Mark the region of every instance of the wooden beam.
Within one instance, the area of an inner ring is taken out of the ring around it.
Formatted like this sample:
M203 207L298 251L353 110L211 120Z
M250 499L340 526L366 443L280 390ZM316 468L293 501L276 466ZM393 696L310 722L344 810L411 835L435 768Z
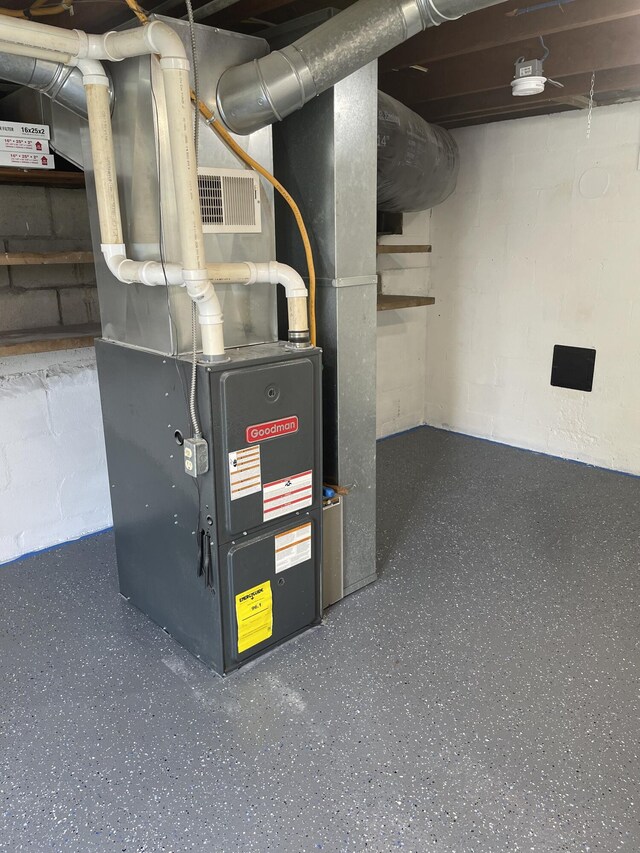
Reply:
M462 119L451 122L444 123L443 126L449 129L453 129L477 125L511 120L517 118L535 117L576 110L575 108L567 105L547 105L532 109L524 109L516 115L510 113L488 116L477 116L473 118Z
M94 346L94 339L101 334L100 324L90 324L82 326L50 327L39 329L0 333L0 357L7 356L81 348Z
M573 95L563 94L558 94L558 96L550 99L553 103L564 104L580 109L588 109L591 104L590 98L582 95L571 96Z
M220 27L236 25L241 22L250 18L259 17L281 8L290 4L293 0L239 0L241 1L216 14L203 20L203 24L212 23Z
M466 16L462 19L427 30L387 53L380 61L380 71L409 67L413 64L426 64L470 53L525 41L539 36L565 32L580 27L606 23L640 15L640 5L637 0L581 0L560 7L553 7L511 17L508 12L536 4L531 0L509 0L511 1Z
M14 253L8 252L0 253L0 266L38 265L63 264L91 264L94 260L93 252L89 251L85 251L65 252L60 252L33 253L25 252Z
M535 57L540 54L541 48L537 39L517 45L507 45L489 52L432 63L427 74L406 70L381 75L381 88L410 106L432 100L501 89L508 91L513 75L514 60L520 55ZM596 26L581 28L547 37L546 42L551 54L545 63L545 73L555 79L587 72L626 67L638 63L640 36L640 16Z
M0 184L14 184L35 185L70 188L81 188L85 186L84 172L71 172L54 170L27 170L15 168L0 168Z
M426 306L435 304L435 297L402 295L378 294L377 299L377 312L382 311L395 310L407 308Z
M591 72L562 78L565 88L561 90L549 88L542 94L524 98L513 98L510 88L425 102L417 108L417 112L428 121L435 123L441 123L463 118L507 112L517 113L525 109L531 109L537 105L552 104L555 99L585 96L590 90ZM602 71L596 74L595 95L616 91L635 90L640 89L640 65L634 65L626 68Z
M382 255L386 254L429 253L432 251L432 245L390 244L377 244L377 254Z

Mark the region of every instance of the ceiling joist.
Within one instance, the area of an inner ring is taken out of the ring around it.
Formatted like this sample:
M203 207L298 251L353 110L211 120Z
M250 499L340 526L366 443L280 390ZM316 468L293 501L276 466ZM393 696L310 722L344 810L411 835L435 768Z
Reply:
M591 72L563 78L564 89L549 88L542 94L524 98L513 98L510 87L503 89L428 102L418 107L417 112L433 123L447 125L454 121L482 117L491 117L503 113L517 114L524 110L582 96L589 92L591 77ZM640 90L640 64L624 68L601 71L596 75L595 88L596 99L599 94L625 90Z
M598 25L640 16L640 3L636 0L575 0L567 5L544 8L514 17L510 14L518 9L533 5L531 0L511 1L471 14L462 20L431 29L419 34L391 51L381 58L380 65L381 72L404 68L417 64L424 64L509 45L514 45L543 36L570 31L581 27Z
M418 73L410 69L381 75L380 88L414 108L421 103L508 88L513 75L514 62L520 54L532 59L539 56L542 49L536 39L516 46L509 44L484 54L474 54L465 61L458 58L428 64L428 74ZM638 49L640 42L640 15L634 17L548 36L545 40L551 54L545 63L545 73L551 78L561 80L565 77L592 71L621 68L636 64L640 55Z
M380 87L420 113L429 121L451 127L585 107L592 71L596 71L595 99L609 103L639 96L640 86L640 0L574 0L557 5L544 5L541 0L509 0L421 33L380 58ZM353 0L239 0L230 5L228 0L194 0L194 9L202 8L202 23L255 34L269 23L282 23L329 6L344 8ZM132 18L124 1L76 0L74 17L63 13L46 23L101 32ZM562 90L548 88L542 95L525 98L513 98L510 85L515 60L522 55L533 59L543 54L538 36L542 35L551 52L544 69L546 75L565 84ZM155 0L146 5L178 18L184 17L184 0ZM11 9L24 8L33 0L4 0L3 5ZM410 66L420 66L428 72L414 70Z

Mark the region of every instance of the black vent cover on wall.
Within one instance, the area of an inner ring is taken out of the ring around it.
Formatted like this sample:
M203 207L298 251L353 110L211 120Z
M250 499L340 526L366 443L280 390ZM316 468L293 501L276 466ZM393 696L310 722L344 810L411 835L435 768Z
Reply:
M592 349L559 345L555 345L554 349L551 379L551 385L571 389L592 392L596 354L596 350Z

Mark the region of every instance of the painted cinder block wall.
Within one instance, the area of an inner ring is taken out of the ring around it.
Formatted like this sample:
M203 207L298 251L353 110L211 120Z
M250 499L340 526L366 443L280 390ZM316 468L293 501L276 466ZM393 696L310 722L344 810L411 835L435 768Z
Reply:
M461 172L456 193L432 212L430 289L438 303L426 315L425 421L431 425L640 475L640 102L595 109L591 137L586 141L587 112L578 111L467 128L454 132L461 151ZM593 391L588 393L549 386L554 344L593 348L597 351Z
M377 437L388 436L424 423L425 415L426 383L427 315L435 306L426 306L377 313ZM378 257L378 273L382 292L392 294L430 296L430 254L385 254ZM404 215L403 235L381 238L380 243L430 245L430 211Z
M110 526L110 518L104 451L93 349L79 351L41 354L22 357L0 357L0 564L28 552ZM94 265L40 265L0 266L0 333L29 329L83 325L99 321ZM92 250L85 190L2 184L0 188L0 252L88 251Z
M586 142L584 112L494 124L455 132L463 154L460 183L454 196L434 211L408 216L404 236L396 241L433 243L431 256L390 256L380 260L381 285L387 292L435 295L436 306L378 314L378 433L383 436L424 423L633 473L640 473L640 243L637 237L640 214L640 103L596 109L591 140ZM95 363L91 350L0 360L0 562L110 525L110 511ZM594 389L588 394L549 386L553 344L558 343L597 348Z
M0 359L0 564L29 552L40 549L109 527L111 523L109 492L94 352L92 348L54 353L45 353Z
M98 322L99 314L94 268L92 264L74 265L39 265L0 267L0 333L4 332L61 325L77 325ZM0 185L0 252L35 252L88 251L92 249L85 189L46 188L38 186Z

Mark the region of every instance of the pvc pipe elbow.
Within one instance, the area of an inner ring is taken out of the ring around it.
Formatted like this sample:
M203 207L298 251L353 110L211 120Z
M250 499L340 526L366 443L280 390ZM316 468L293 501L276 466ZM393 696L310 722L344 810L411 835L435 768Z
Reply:
M302 278L298 272L289 265L278 263L277 268L278 283L284 286L287 299L298 298L307 298L308 294L307 289Z
M124 278L121 268L123 262L126 261L126 246L122 243L120 244L101 244L101 250L105 261L111 273L120 281L127 283L131 283L131 279Z
M174 263L163 264L156 261L135 261L126 257L126 249L124 244L102 244L101 248L107 265L111 273L120 281L127 284L140 283L150 286L167 285L183 285L182 271L179 265Z
M171 58L175 59L186 60L186 50L178 34L170 27L161 21L153 21L145 26L142 30L146 42L152 52L160 55L163 59L167 59Z
M110 89L110 80L101 62L95 59L78 57L71 63L79 69L82 75L82 81L84 86L93 85L99 85Z
M117 62L130 57L152 54L158 54L162 59L177 60L182 67L186 59L186 51L180 38L174 30L161 21L154 21L141 28L122 31L110 31L102 35L92 35L76 30L80 41L79 56L98 59L106 59Z
M302 278L296 270L289 266L275 261L255 263L246 261L251 273L251 277L247 284L258 282L270 283L275 285L280 284L285 288L286 298L307 298L307 289Z

